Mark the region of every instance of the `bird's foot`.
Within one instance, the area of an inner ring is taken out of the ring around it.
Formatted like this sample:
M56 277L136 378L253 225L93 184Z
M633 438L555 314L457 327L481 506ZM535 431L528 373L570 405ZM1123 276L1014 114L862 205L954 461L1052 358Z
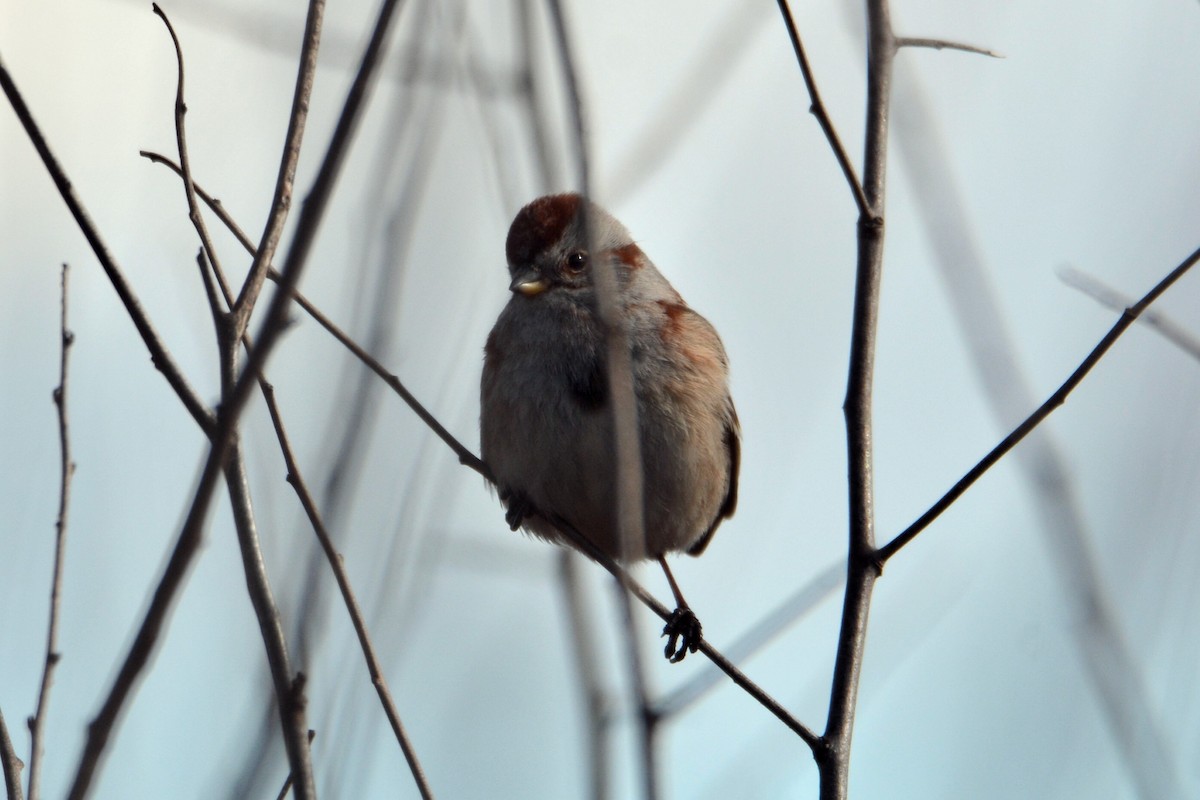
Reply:
M506 507L505 519L511 530L515 531L523 524L524 519L537 513L537 510L530 499L523 491L506 489L500 492L500 498Z
M664 627L662 636L669 637L664 652L667 659L672 663L677 663L683 660L689 652L696 653L702 640L702 628L700 622L692 610L685 605L674 610Z

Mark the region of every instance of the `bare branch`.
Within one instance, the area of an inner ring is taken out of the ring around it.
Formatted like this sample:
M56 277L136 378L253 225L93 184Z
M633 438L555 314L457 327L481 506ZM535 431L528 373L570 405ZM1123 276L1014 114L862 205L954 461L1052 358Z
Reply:
M611 700L600 676L600 655L592 632L579 567L582 557L570 548L561 548L558 557L560 582L568 610L567 627L573 643L573 648L586 708L589 773L589 789L591 800L605 800L609 795L609 771L611 759L611 750L608 740L612 717Z
M89 734L69 797L75 800L85 797L116 721L152 652L170 607L198 548L212 495L240 414L258 374L285 327L287 309L310 252L363 107L366 94L373 81L398 0L385 0L316 178L304 205L280 278L281 290L273 296L258 338L259 344L221 408L211 437L212 445L195 495L175 547L145 617L100 713L89 727ZM297 775L296 795L301 798L312 797L312 773ZM293 688L292 702L298 705L303 702L299 684Z
M626 659L634 705L644 800L657 800L660 795L658 777L657 738L660 719L651 700L645 670L644 659L633 614L633 605L628 591L619 578L614 583L623 620L622 631L626 651Z
M743 673L727 658L704 639L700 639L698 649L750 696L779 719L816 752L823 747L821 738L797 720L774 699ZM546 519L571 540L575 547L616 577L628 591L664 621L670 618L671 612L614 561L599 550L563 518L553 515L546 515Z
M777 0L790 37L811 102L810 111L815 116L831 147L852 193L861 218L870 218L875 212L868 200L861 182L856 175L847 152L841 142L820 96L800 37L787 0Z
M23 800L20 775L21 770L24 765L16 755L4 718L2 711L0 711L0 769L3 773L5 779L6 793L7 800Z
M1200 258L1200 248L1186 258L1134 305L1126 308L1119 319L1063 384L1044 402L956 483L948 492L907 528L886 545L877 551L878 560L883 564L917 536L988 470L1059 406L1063 404L1070 393L1076 388L1116 341L1139 317L1143 311L1185 274Z
M735 662L743 663L766 646L786 629L814 608L840 586L845 578L845 566L839 562L828 567L786 598L777 606L725 648L726 657ZM713 667L698 673L692 678L658 699L655 705L656 714L665 720L682 713L718 684L720 673Z
M1070 465L1050 430L1040 427L1012 454L1037 513L1041 533L1073 613L1066 627L1089 679L1088 683L1107 722L1108 731L1141 798L1183 797L1172 740L1164 734L1135 650L1130 646L1107 590ZM962 194L946 155L949 150L919 81L912 76L898 84L894 122L900 154L909 163L916 205L933 249L950 304L995 420L1001 429L1011 429L1036 403L1036 396L1015 355L1015 349L988 277L985 258L973 233L969 202Z
M245 332L269 266L273 259L290 208L296 170L316 71L325 0L310 0L308 10L291 110L276 184L268 218L252 264L238 300L233 308L235 333L239 335Z
M30 736L30 759L28 791L29 800L36 800L40 795L40 770L42 757L44 725L54 670L61 656L57 649L58 622L60 615L62 581L71 480L76 466L71 459L67 403L69 353L75 337L68 327L68 264L62 265L60 335L61 346L59 386L53 391L53 401L57 410L60 450L60 495L56 526L55 549L52 572L48 627L44 664L35 713L29 720Z
M78 199L67 176L55 158L6 68L0 59L0 84L64 201L112 284L151 355L152 362L164 376L188 411L204 432L211 434L215 421L214 415L200 399L168 352L81 203Z
M264 381L261 386L287 467L287 482L292 485L315 532L337 582L357 636L374 686L422 797L428 800L434 796L411 743L405 731L376 654L360 608L346 572L341 554L337 551L299 469L275 399L274 387Z
M1132 304L1134 299L1115 290L1091 275L1070 267L1063 267L1058 272L1059 277L1066 284L1083 292L1110 309L1120 311ZM1200 360L1200 337L1190 331L1169 317L1153 309L1148 309L1140 317L1140 322L1154 330L1193 358Z
M959 51L987 56L992 58L1003 59L1003 55L993 50L973 45L952 41L933 38L911 37L897 37L895 41L897 49L905 47L918 48L926 48L939 50L946 49Z
M208 259L215 269L220 270L220 263L197 201L190 169L190 158L187 146L184 120L187 109L184 97L184 64L181 43L169 19L156 2L152 6L153 13L161 19L166 27L172 40L177 62L177 74L176 95L174 105L174 119L176 138L189 214L189 218L195 228ZM212 305L213 311L216 315L216 306Z
M395 374L391 373L387 369L300 292L294 290L292 295L297 304L366 366L374 372L395 392L401 397L426 425L454 451L462 464L474 470L490 482L492 478L490 469L447 430L438 421L409 391ZM219 201L197 185L197 193L215 212L248 252L254 253L254 245ZM153 162L165 165L180 175L179 167L169 159L155 152L141 151L141 155ZM279 273L272 269L268 273L268 277L277 283L281 280Z
M895 48L887 0L867 0L867 99L863 189L866 205L858 223L858 251L847 388L843 409L847 433L849 506L849 536L847 576L823 749L816 753L821 800L844 800L848 795L850 756L859 682L864 659L864 649L871 595L881 568L875 558L872 401L875 351L883 261L885 188L889 107Z

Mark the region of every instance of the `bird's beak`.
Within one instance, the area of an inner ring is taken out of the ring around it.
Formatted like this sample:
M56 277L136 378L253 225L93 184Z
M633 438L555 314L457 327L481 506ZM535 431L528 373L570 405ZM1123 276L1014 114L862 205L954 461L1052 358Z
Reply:
M510 291L521 294L528 297L533 297L543 292L549 287L549 283L538 275L534 270L526 270L516 275L510 285Z

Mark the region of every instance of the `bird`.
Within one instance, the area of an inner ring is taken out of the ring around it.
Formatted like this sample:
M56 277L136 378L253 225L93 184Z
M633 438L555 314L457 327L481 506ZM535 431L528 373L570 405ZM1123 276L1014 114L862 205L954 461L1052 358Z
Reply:
M666 657L673 663L696 651L703 636L700 623L684 599L666 561L666 554L684 552L698 557L737 507L742 433L730 393L728 359L720 337L707 319L692 310L617 219L578 193L540 196L519 210L509 228L505 246L511 295L486 340L481 381L481 456L490 469L510 527L591 554L562 529L568 527L599 553L624 564L652 558L662 566L677 604L664 630ZM617 522L616 451L608 374L605 326L598 307L594 271L606 264L615 278L617 317L629 343L643 475L644 541L623 544Z

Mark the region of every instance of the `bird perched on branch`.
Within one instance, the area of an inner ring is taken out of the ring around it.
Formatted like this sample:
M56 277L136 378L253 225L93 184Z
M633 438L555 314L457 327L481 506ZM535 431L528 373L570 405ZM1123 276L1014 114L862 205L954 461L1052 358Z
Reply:
M481 386L481 436L483 457L492 470L510 527L588 552L562 528L569 528L602 554L624 563L653 558L663 566L678 606L664 630L667 657L674 662L697 650L702 632L666 564L665 554L684 551L696 557L706 548L720 523L736 510L741 432L729 391L727 356L713 325L689 307L614 217L575 193L541 197L522 208L513 221L505 243L512 295L487 339ZM601 263L610 265L616 284L617 316L630 345L643 478L644 541L623 544L617 522L617 475L614 423L609 393L605 327L599 313L593 272Z

